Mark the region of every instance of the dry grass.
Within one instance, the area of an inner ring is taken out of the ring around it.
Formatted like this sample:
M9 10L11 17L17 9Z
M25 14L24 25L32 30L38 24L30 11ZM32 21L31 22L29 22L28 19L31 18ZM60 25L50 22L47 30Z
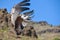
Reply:
M10 29L6 27L2 30L0 30L0 39L5 40L54 40L54 38L60 38L60 33L47 33L40 35L38 35L38 38L29 37L25 36L21 36L20 34L21 38L16 38L16 34L10 31L13 31L11 27Z
M5 40L40 40L40 38L34 38L33 37L21 36L20 34L21 38L16 38L16 34L10 32L10 31L7 27L2 30L0 30L0 39Z

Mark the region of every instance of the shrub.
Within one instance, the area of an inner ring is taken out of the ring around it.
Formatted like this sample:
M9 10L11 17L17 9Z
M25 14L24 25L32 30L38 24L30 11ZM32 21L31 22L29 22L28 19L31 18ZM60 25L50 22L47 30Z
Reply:
M60 40L59 38L54 38L54 40Z

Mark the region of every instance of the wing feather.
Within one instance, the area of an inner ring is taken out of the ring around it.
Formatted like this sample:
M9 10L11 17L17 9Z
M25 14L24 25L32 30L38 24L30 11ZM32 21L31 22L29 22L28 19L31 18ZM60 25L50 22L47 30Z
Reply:
M24 15L28 15L29 16L33 15L34 11L34 10L31 11L23 13Z
M14 7L16 11L21 12L26 11L24 10L29 10L29 8L27 7L22 7L25 6L30 6L30 3L25 3L30 1L31 0L25 0L21 2L14 6L13 9Z
M30 3L22 3L24 4L20 4L20 6L30 6Z
M20 3L22 4L23 3L30 2L30 0L25 0Z

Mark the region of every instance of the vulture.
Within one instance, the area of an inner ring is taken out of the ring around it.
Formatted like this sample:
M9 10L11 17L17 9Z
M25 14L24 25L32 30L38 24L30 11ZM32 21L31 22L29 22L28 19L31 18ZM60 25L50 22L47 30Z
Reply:
M25 26L21 23L24 21L32 19L31 18L32 13L33 15L34 10L27 12L26 10L30 10L31 9L26 6L30 6L30 2L29 4L30 0L23 0L23 1L13 6L11 12L11 23L14 25L15 29L17 35L20 35L21 34L21 30L25 27L22 26ZM22 14L22 12L24 12L25 11L26 11L26 12Z

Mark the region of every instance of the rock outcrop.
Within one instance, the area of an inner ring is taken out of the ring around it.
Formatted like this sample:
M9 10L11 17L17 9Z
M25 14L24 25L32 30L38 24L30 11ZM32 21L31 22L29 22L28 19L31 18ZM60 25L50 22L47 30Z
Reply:
M8 27L11 26L11 18L10 20L11 16L7 11L6 9L0 9L0 28L3 29L4 27Z

